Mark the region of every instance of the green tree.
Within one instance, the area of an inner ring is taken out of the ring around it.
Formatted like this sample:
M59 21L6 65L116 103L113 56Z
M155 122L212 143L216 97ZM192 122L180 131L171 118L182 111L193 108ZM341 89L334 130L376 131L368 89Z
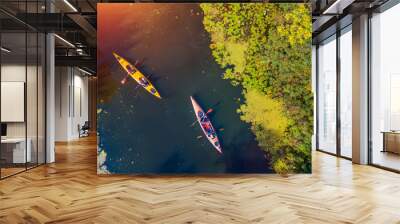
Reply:
M215 59L225 71L224 78L231 80L233 85L240 85L244 88L245 104L239 111L242 115L243 120L252 124L252 129L260 145L272 158L272 165L276 172L282 173L297 172L311 172L311 140L313 120L313 101L311 89L311 21L309 5L305 4L262 4L258 3L228 4L224 3L214 4L203 3L201 7L204 13L203 23L211 38L210 48ZM262 114L274 116L282 121L283 132L274 130L274 123L267 119L259 119ZM255 102L270 104L272 112L257 106L249 106ZM259 100L262 95L267 101Z

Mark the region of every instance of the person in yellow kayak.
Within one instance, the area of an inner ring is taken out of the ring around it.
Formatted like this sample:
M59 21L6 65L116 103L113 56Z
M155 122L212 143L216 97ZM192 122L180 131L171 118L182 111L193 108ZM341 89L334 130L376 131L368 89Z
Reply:
M146 87L150 84L149 83L144 77L140 77L139 80L139 84L144 87Z
M127 64L126 68L130 74L132 74L136 72L136 68L135 70L132 66L128 65Z

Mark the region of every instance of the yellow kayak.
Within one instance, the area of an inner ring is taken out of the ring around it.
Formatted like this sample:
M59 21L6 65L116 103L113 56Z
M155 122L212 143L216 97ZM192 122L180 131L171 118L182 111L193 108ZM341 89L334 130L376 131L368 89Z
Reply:
M122 67L128 74L131 77L140 85L150 93L156 97L160 99L161 99L161 97L159 93L149 80L144 76L144 74L139 71L135 66L131 64L126 60L114 52L113 53L114 57L116 58Z

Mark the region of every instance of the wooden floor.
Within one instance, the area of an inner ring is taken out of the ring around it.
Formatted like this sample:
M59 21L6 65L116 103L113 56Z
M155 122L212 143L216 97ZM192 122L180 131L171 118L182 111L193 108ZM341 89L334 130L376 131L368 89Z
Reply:
M382 152L378 150L375 150L373 156L373 160L374 164L380 165L386 167L397 170L400 170L400 155L398 154L393 153L389 152Z
M6 177L17 173L22 172L26 170L25 167L23 168L0 168L1 170L1 174L2 176L0 177Z
M237 176L212 177L208 176L198 177L143 177L121 176L100 177L96 175L96 147L94 138L86 138L85 140L57 146L57 163L40 167L0 181L0 223L158 223L214 223L320 223L400 223L400 175L372 167L353 165L348 161L321 153L313 153L313 175L294 175L286 178L275 175Z

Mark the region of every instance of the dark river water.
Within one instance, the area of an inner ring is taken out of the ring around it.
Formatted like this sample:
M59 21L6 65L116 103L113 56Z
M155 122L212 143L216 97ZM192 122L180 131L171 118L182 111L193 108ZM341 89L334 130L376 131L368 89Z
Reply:
M223 71L214 60L209 49L210 39L209 35L204 29L202 22L203 16L198 4L114 4L99 7L98 35L99 59L99 68L107 68L118 88L112 91L109 100L99 104L100 113L98 119L100 146L107 154L106 165L110 173L134 174L139 173L180 173L184 174L197 173L265 173L272 172L264 154L258 147L249 125L241 121L237 110L239 106L238 99L242 97L240 87L235 87L222 78ZM164 99L159 100L141 88L136 88L137 84L132 79L122 87L118 82L126 75L112 55L113 50L130 61L143 60L142 71L153 83ZM190 100L192 94L205 111L209 108L213 108L210 118L218 133L224 153L220 156L204 136L198 124L190 125L196 120Z

